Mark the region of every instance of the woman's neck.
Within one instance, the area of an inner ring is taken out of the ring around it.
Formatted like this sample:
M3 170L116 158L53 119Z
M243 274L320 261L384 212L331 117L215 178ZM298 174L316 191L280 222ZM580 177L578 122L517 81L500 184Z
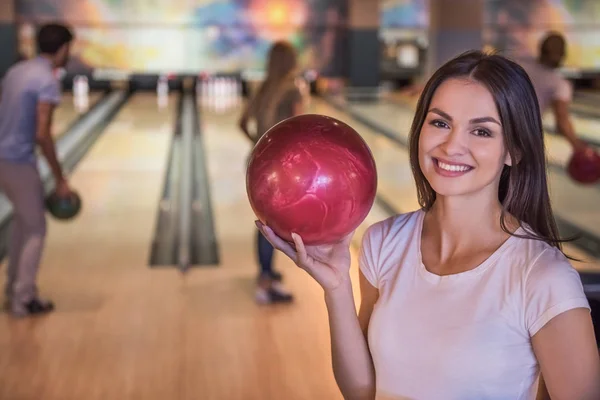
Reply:
M434 246L439 252L439 262L450 259L455 255L476 247L486 247L491 246L506 239L508 234L502 230L500 221L502 213L502 205L498 202L485 202L475 199L470 199L439 196L426 216L423 229L423 234ZM518 226L512 217L506 214L506 225L512 233Z

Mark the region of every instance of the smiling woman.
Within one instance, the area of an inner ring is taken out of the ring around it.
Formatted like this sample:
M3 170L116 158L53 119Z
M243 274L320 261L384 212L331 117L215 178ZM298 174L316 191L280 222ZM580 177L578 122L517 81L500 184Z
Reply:
M542 127L538 105L532 85L525 71L507 59L494 55L483 58L480 53L468 53L455 62L440 68L428 83L419 101L418 109L413 122L410 148L412 168L415 176L420 203L426 211L431 208L440 190L464 190L466 194L483 193L477 189L483 189L501 204L499 208L501 224L506 233L510 233L506 227L507 219L513 219L513 225L519 221L526 224L529 237L541 239L553 246L560 248L560 241L552 213L548 192ZM448 165L460 159L471 168L468 180L440 181L437 174L431 174L433 167L439 167L436 160L442 152ZM471 189L464 188L460 185L472 185Z
M410 159L422 209L388 218L371 226L364 235L359 258L361 297L359 316L355 313L353 291L350 282L350 239L326 246L305 246L299 236L294 237L294 247L280 239L267 227L260 227L267 238L313 277L323 287L330 320L334 371L339 386L347 399L535 399L541 375L552 399L600 399L600 364L588 304L579 276L562 251L549 200L540 113L533 86L522 67L501 56L471 51L448 62L433 75L420 98L411 131Z

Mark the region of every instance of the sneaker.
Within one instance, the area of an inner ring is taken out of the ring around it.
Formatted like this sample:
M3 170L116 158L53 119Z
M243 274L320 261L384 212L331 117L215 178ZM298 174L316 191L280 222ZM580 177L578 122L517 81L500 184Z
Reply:
M281 286L274 283L271 287L267 289L258 287L255 294L256 301L260 304L288 303L293 301L293 296L288 292L284 290Z
M270 303L270 299L269 294L267 289L261 288L260 287L256 289L255 294L255 299L258 304L268 304Z
M26 303L11 303L11 314L16 317L22 317L39 315L44 314L50 312L54 310L54 304L50 301L42 300L38 298L35 298Z

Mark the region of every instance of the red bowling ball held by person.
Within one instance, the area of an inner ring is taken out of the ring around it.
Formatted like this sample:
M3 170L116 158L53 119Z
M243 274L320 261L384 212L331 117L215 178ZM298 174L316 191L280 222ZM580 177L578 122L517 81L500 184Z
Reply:
M416 211L396 215L370 226L363 238L358 262L361 294L359 311L357 316L350 277L352 232L335 244L306 246L296 233L291 244L281 239L269 227L256 223L268 240L315 279L324 291L332 341L333 371L339 387L345 399L534 399L549 395L553 399L600 399L600 361L589 308L580 278L562 250L562 239L558 236L548 193L541 117L530 79L521 66L501 56L474 51L459 56L442 66L430 79L420 97L411 130L410 159L420 206Z
M377 188L377 173L374 158L368 146L358 132L343 122L328 116L316 114L304 114L289 118L272 127L258 142L252 152L247 170L247 189L249 201L258 219L269 226L280 238L292 243L292 231L301 236L303 243L312 245L334 243L356 229L365 219L373 205Z

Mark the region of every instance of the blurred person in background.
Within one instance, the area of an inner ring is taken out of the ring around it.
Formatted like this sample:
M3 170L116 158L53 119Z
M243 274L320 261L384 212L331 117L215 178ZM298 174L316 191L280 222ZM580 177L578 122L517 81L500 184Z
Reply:
M19 317L46 313L54 309L53 302L39 298L36 282L46 234L44 188L37 168L36 143L47 160L55 180L56 194L61 197L67 197L72 194L56 155L55 144L51 133L54 110L61 100L61 87L53 71L64 66L68 62L73 34L65 25L49 24L40 28L36 38L39 53L36 57L18 62L9 69L2 82L0 105L0 189L11 203L14 211L12 231L8 255L7 282L5 290L7 306L12 314Z
M303 97L297 85L297 78L298 70L297 55L293 47L288 42L280 41L273 44L269 52L267 65L266 78L257 91L256 95L247 103L240 120L240 127L243 132L254 144L273 126L283 120L303 113ZM286 302L293 301L293 296L281 285L282 275L272 267L274 249L270 242L258 230L257 235L257 249L259 265L256 294L257 302L263 304ZM251 133L249 129L249 120L255 120L256 132Z

